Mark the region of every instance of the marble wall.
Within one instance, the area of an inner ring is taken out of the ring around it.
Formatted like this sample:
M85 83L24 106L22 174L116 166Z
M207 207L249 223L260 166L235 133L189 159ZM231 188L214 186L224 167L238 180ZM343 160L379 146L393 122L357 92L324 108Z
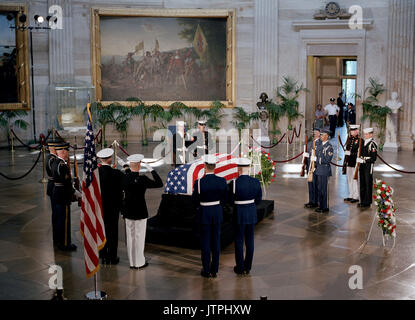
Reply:
M55 111L49 100L49 90L54 84L67 80L91 83L90 48L90 11L93 6L105 7L152 8L235 8L237 17L236 30L236 104L250 111L256 110L255 103L262 91L266 91L271 98L275 97L276 87L282 83L282 76L288 75L307 86L307 54L337 55L347 48L353 47L358 57L358 92L362 93L368 82L369 77L376 78L391 89L405 85L405 89L400 94L404 99L404 111L401 115L401 127L405 130L407 142L402 147L406 149L413 149L412 135L415 130L415 121L413 92L414 78L413 66L414 58L414 0L367 0L359 2L363 9L364 26L362 30L350 30L346 23L336 22L334 26L324 21L313 20L313 14L319 9L323 9L327 1L317 0L212 0L205 1L193 0L34 0L26 1L16 1L28 5L29 18L36 14L46 15L50 5L57 4L63 8L64 20L64 30L59 30L34 32L33 37L35 84L36 132L44 132L52 125ZM307 97L304 93L300 98L300 109L306 116L303 121L310 127L313 106L309 104ZM140 131L136 121L130 128L129 139L137 139ZM356 0L340 0L339 5L346 9L356 4ZM225 127L231 128L231 110L227 110L228 115ZM31 129L26 132L18 132L22 137L32 138ZM405 76L397 76L396 68L405 68ZM381 99L381 103L385 103L390 94L385 94ZM391 48L397 46L406 47L399 52ZM325 52L319 51L324 43Z

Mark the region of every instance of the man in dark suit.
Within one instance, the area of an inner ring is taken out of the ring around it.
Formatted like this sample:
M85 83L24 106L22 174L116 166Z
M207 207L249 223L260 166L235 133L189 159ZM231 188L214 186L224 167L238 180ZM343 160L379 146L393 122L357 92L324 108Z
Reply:
M339 127L343 127L344 122L343 124L344 106L343 97L343 92L341 92L340 91L339 96L337 99L337 105L339 108L338 121L337 126Z
M307 143L307 148L308 152L303 154L306 159L306 166L308 175L313 175L312 182L308 181L309 198L309 202L304 205L307 208L314 208L318 207L318 197L317 199L318 192L317 179L315 175L315 165L316 158L315 153L317 149L321 144L320 135L320 128L313 128L313 139ZM314 170L311 168L314 161ZM313 153L313 147L315 147L314 154ZM311 159L310 157L311 154Z
M203 268L200 275L207 278L217 276L219 266L220 244L220 230L223 219L223 210L222 206L226 204L227 200L227 184L224 178L216 176L214 172L217 160L214 155L206 155L202 157L205 164L205 176L195 181L193 189L192 199L198 209L198 222L200 226L201 250L201 256Z
M60 250L67 251L72 251L76 250L77 246L71 243L71 215L70 217L71 202L81 198L81 193L73 188L70 169L67 162L69 159L69 143L63 142L54 146L57 153L57 159L53 160L52 167L54 186L52 196L56 212L57 245Z
M262 191L260 183L258 179L249 176L249 167L251 163L251 160L247 158L240 158L237 160L239 176L236 180L232 181L229 186L231 191L231 201L235 206L235 257L236 265L234 268L234 272L239 275L245 274L249 274L252 266L254 250L254 228L257 221L257 210L256 206L262 201ZM246 252L244 260L244 241L245 239Z
M321 133L321 145L317 148L316 153L316 165L315 174L317 178L318 192L318 201L319 207L315 211L320 213L324 213L329 211L328 204L328 178L332 175L331 170L331 162L333 155L333 148L328 140L330 135L331 131L327 129L323 129Z
M97 157L101 159L101 165L99 168L99 175L101 192L103 216L106 238L106 243L104 247L100 252L100 256L103 264L118 264L120 258L117 256L118 242L118 223L122 200L122 185L124 174L120 171L112 167L112 157L115 151L111 148L105 148L97 153Z
M364 208L369 208L372 202L373 178L373 170L374 164L377 158L377 145L373 138L373 128L367 128L363 130L364 134L364 144L362 144L361 153L357 160L360 164L359 170L360 186L360 202L357 207Z
M163 186L163 182L155 170L148 164L142 162L143 154L132 154L127 159L130 164L130 171L126 173L123 182L123 187L125 194L125 198L122 212L126 225L126 232L127 250L131 269L141 269L147 267L148 263L145 258L144 253L146 230L148 214L145 198L145 193L148 188L159 188ZM141 166L145 167L151 173L153 180L146 176L140 174L140 170Z

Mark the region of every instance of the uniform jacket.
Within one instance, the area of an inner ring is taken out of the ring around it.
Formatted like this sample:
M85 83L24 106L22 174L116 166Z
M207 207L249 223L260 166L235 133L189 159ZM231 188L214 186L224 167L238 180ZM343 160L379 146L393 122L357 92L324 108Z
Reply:
M101 165L98 170L99 170L99 174L101 194L104 219L114 218L118 219L118 215L121 208L122 200L123 193L122 192L124 174L120 170L115 169L108 165Z
M48 177L47 191L47 195L51 197L53 193L54 182L53 173L53 163L57 158L57 156L53 154L48 154L47 158L46 159L46 170Z
M307 152L308 152L310 156L307 158L306 159L306 164L307 172L309 172L310 171L311 159L310 159L313 154L313 140L312 140L307 143ZM318 148L320 145L321 147L322 142L319 138L316 141L316 153Z
M365 146L363 141L362 143L361 156L365 161L365 162L360 165L359 170L368 170L368 168L372 174L373 172L373 166L377 158L377 146L376 142L372 139Z
M210 134L206 131L202 133L203 132L199 131L194 134L195 143L194 141L194 143L196 146L194 154L198 156L199 157L203 155L208 153L209 145L213 144ZM206 145L206 148L201 148Z
M236 224L257 224L257 210L256 206L261 202L262 198L262 191L259 180L248 175L240 175L236 180L232 181L229 185L230 193L230 199L232 204L236 201L255 200L255 202L250 204L235 204L236 213L235 218Z
M318 147L316 151L316 155L317 159L316 164L315 174L321 176L330 176L332 175L331 171L331 167L330 163L332 159L333 155L333 148L330 143L330 142L327 141L323 146L323 143Z
M360 138L358 137L354 137L350 136L349 140L345 147L347 149L346 150L350 151L350 155L348 156L347 165L349 167L355 167L356 165L356 161L358 153L359 148L359 144ZM362 140L362 148L364 142Z
M71 175L70 170L67 163L61 158L57 157L52 163L52 169L54 182L54 186L52 196L56 204L67 205L71 203L73 198L74 190L72 183Z
M346 115L346 121L347 121L351 124L356 124L356 114L354 110L350 109L351 110L347 110Z
M198 222L201 224L220 224L223 220L223 213L222 206L226 204L228 197L227 191L228 191L226 180L213 174L207 174L200 179L196 180L193 187L192 199L194 203L198 208ZM216 205L208 206L201 206L199 202L213 202L215 201L220 201L220 204ZM199 189L199 185L198 180L200 180L200 191Z

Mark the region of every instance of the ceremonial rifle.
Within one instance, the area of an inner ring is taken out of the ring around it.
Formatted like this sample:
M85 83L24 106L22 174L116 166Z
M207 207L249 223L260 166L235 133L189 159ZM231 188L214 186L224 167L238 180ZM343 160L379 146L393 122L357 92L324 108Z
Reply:
M74 156L74 173L73 184L74 188L78 191L81 192L80 188L80 184L78 166L76 156L76 150L77 146L76 141L76 137L75 137ZM81 207L81 198L79 198L78 200L77 198L78 206L79 207Z
M313 180L313 173L315 169L315 161L312 161L310 167L310 169L308 173L308 182L312 182ZM316 138L315 140L313 136L313 145L312 156L315 157L316 142Z
M360 166L360 163L356 161L356 165L354 171L354 180L358 180L358 174ZM362 140L359 133L359 146L357 159L358 158L362 157L361 156Z
M347 170L347 166L349 158L349 155L345 155L344 160L343 166L342 169L342 174L345 175ZM345 146L346 146L346 151L351 151L347 149L348 147L348 145L351 139L350 140L351 136L349 131L349 133L348 138L347 138Z
M303 156L302 168L301 171L300 176L303 177L304 177L305 174L307 161L305 156ZM307 151L307 136L305 133L305 138L304 151L302 152L306 153Z

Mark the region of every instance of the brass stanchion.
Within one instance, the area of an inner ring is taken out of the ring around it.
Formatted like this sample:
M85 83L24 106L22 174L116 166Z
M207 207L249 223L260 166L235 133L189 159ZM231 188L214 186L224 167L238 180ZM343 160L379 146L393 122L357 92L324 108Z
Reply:
M46 170L46 156L45 152L46 152L44 143L43 145L42 143L42 147L40 152L42 152L42 164L43 162L42 168L43 176L41 180L39 181L42 183L47 183L48 181L48 179L46 179L46 174L45 176Z
M338 161L342 159L342 158L339 157L339 130L337 133L337 151L335 161Z
M287 141L286 145L287 143L286 155L288 159L289 153L289 131L287 127L286 133Z
M11 152L13 153L15 152L14 147L14 136L11 130L10 128L9 133L11 140Z

